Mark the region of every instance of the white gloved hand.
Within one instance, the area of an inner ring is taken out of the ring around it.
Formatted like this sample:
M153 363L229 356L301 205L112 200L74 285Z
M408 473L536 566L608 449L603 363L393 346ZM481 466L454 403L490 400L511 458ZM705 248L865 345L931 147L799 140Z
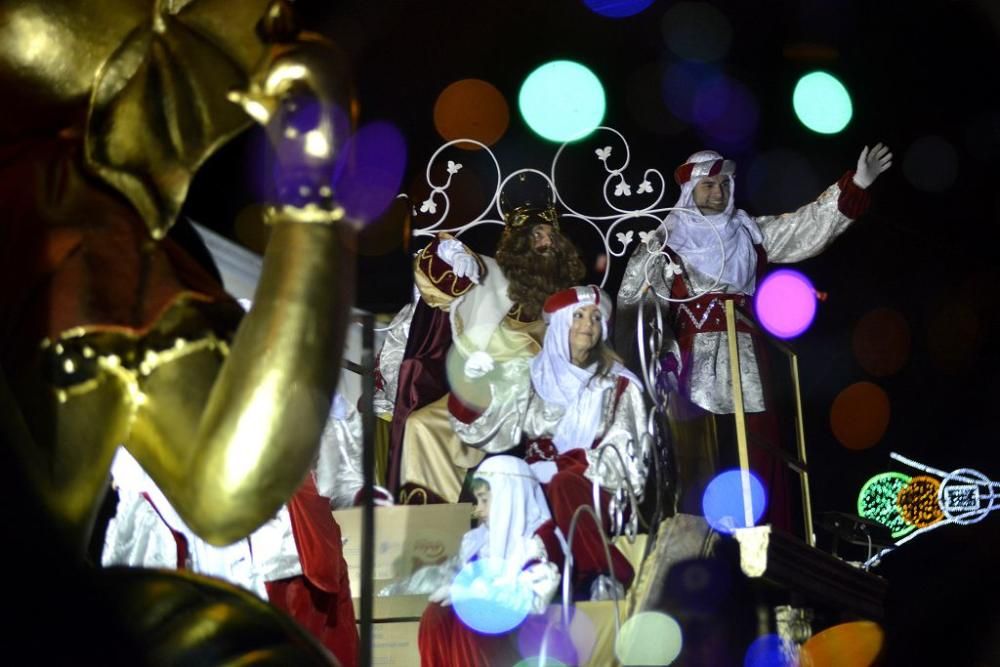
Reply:
M456 253L452 266L455 277L468 277L471 282L478 285L480 281L480 274L479 265L475 258L466 252Z
M540 461L531 464L529 466L540 483L547 484L558 471L558 467L554 461Z
M442 606L450 606L452 602L451 597L450 584L446 584L441 586L430 594L428 598L429 601L438 603Z
M480 378L493 370L494 366L494 361L492 357L484 351L479 350L472 353L466 361L464 367L464 373L467 378L474 379Z
M886 145L878 143L871 150L865 145L859 157L853 180L860 188L865 189L871 185L879 175L889 169L892 164L892 154Z
M453 267L453 271L457 277L468 277L474 284L479 284L480 272L478 263L461 242L452 238L444 238L439 241L437 252L438 257Z

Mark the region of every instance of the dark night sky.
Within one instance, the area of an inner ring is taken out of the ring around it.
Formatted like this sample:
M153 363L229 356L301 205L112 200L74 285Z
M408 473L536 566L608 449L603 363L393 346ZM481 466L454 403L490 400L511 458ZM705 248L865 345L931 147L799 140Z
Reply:
M821 256L798 265L828 297L811 329L792 344L800 355L815 511L852 511L860 485L877 471L906 469L888 458L894 450L944 470L970 466L1000 479L995 416L1000 394L1000 360L993 342L999 322L994 293L1000 274L997 248L1000 199L995 186L1000 145L1000 81L994 72L1000 59L1000 6L959 0L894 3L865 0L754 1L713 1L732 26L731 49L714 67L743 84L756 100L760 118L750 140L725 152L738 161L736 203L753 214L779 213L804 204L854 164L861 146L882 140L895 151L894 167L875 184L873 209ZM401 130L409 150L404 189L421 177L427 158L441 142L433 123L434 99L451 81L472 77L492 82L511 103L511 125L494 149L506 171L528 166L545 169L556 148L532 135L513 110L521 81L537 64L562 57L586 63L605 84L608 103L605 123L623 131L634 150L634 165L670 171L690 153L712 145L709 138L665 109L660 92L663 71L680 60L665 44L662 17L678 3L658 0L636 17L614 20L595 15L579 0L381 2L372 0L297 2L307 25L336 39L352 59L364 121L389 120ZM895 664L993 664L982 642L1000 632L997 615L962 620L986 605L983 595L997 594L998 518L992 516L976 526L950 526L920 538L886 560L881 572L890 578L890 663ZM231 222L250 200L248 166L253 142L242 138L209 162L192 191L188 210L192 216L232 236ZM880 442L864 452L841 447L830 428L830 405L841 390L859 380L877 383L889 395L890 423ZM796 121L789 93L799 76L817 67L836 73L852 92L855 116L844 132L831 136L813 134ZM897 310L908 326L910 345L903 368L887 377L870 375L851 351L855 325L867 312L879 307ZM409 293L408 262L401 246L382 256L365 258L359 305L386 311L398 309ZM950 147L953 158L925 159L933 145ZM782 169L782 157L791 155L798 167ZM960 603L969 593L983 602ZM943 663L945 649L958 652ZM219 182L229 194L219 198Z

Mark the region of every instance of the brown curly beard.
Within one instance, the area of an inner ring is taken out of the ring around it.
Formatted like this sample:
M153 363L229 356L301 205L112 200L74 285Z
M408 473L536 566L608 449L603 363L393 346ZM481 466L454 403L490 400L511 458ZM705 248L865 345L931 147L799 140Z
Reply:
M585 268L576 249L570 240L558 231L552 231L552 244L544 255L534 250L531 231L534 225L526 224L516 228L507 228L499 243L495 258L509 283L508 295L515 305L521 307L520 319L530 321L540 318L545 298L558 291L579 284L585 275Z

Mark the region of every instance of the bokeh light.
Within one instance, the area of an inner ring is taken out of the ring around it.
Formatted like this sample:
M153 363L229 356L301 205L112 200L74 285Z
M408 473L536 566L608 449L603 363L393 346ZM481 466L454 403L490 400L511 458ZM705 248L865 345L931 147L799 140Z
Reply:
M706 81L699 85L692 102L694 120L703 138L720 150L740 150L749 143L757 129L759 117L759 111L756 99L752 92L742 83L725 75L721 75Z
M753 522L750 526L746 525L743 498L742 475L741 470L730 470L721 473L712 479L703 493L702 502L704 516L713 529L721 533L730 534L736 529L756 525L763 516L766 506L766 494L764 486L755 473L749 470L751 514Z
M500 91L490 83L479 79L465 79L452 83L441 92L435 103L433 113L435 127L445 142L463 138L474 139L488 146L492 145L502 137L509 124L509 108L506 100ZM457 146L464 149L477 150L476 144L462 143Z
M916 189L932 193L940 193L946 191L955 183L958 173L958 158L956 150L951 143L939 136L924 136L914 141L905 152L902 165L903 175Z
M721 60L729 50L732 38L732 26L728 18L719 10L707 2L678 2L670 7L664 14L662 20L662 29L665 43L672 52L686 60L700 62L712 62Z
M784 339L792 338L801 334L810 326L816 314L816 292L810 281L800 272L789 269L781 269L771 273L758 285L754 299L754 305L757 318L761 325L774 336Z
M566 142L583 138L599 126L604 117L606 105L604 89L598 77L584 65L569 60L560 60L543 64L532 72L523 83L519 95L519 109L527 125L542 138L556 142Z
M871 375L878 377L885 377L898 372L909 359L911 344L910 330L906 320L898 310L882 307L871 310L860 319L853 330L852 347L855 357L862 368Z
M721 72L714 65L690 62L679 62L670 64L662 72L661 92L663 100L667 107L677 118L690 123L695 123L694 105L697 93L701 87L722 76Z
M517 642L520 654L529 658L543 654L550 660L554 659L569 665L586 664L590 658L596 638L596 629L592 620L578 607L569 607L569 625L565 625L562 606L552 605L542 614L533 614L528 617L518 630ZM537 660L529 664L537 664Z
M349 219L359 222L367 222L381 215L393 201L399 191L406 164L406 143L400 131L392 123L377 121L361 127L348 143L346 163L335 176L333 186L336 201L343 206Z
M551 657L543 658L539 656L534 656L536 657L525 658L516 663L513 667L569 667L569 665ZM568 663L571 664L578 664L576 663Z
M883 437L890 421L890 405L888 396L882 388L873 383L864 381L852 384L841 391L834 400L830 410L830 426L835 437L843 446L853 450L867 449L877 444Z
M533 594L531 589L519 583L516 571L501 559L485 558L467 563L457 575L451 586L451 600L456 613L465 625L483 634L500 634L511 630L524 621L531 609Z
M749 645L744 658L744 667L797 667L799 663L798 658L798 648L794 643L782 638L775 634L767 634L757 638Z
M910 480L910 476L897 472L884 472L874 476L865 483L859 493L857 504L858 515L878 522L889 528L893 538L899 538L913 531L915 527L905 522L900 512L897 502L898 493Z
M653 0L584 0L584 4L595 13L610 18L624 18L636 15L649 7L653 2Z
M853 113L851 98L845 86L835 76L823 71L814 71L800 78L793 91L793 108L800 122L812 131L823 134L834 134L844 129L850 121Z
M667 575L663 595L669 602L688 613L709 615L716 612L730 601L733 595L733 575L729 566L720 558L698 558L681 561L673 565Z
M681 629L678 623L671 616L658 612L639 612L624 622L615 641L615 654L623 665L646 665L650 666L669 665L677 658L681 651L683 642Z
M793 150L779 148L757 154L750 163L744 180L750 201L756 210L768 212L796 210L804 203L813 199L824 188L810 162L803 154Z
M933 524L944 518L938 499L938 492L940 488L940 481L930 476L921 475L914 477L900 489L897 495L897 506L904 521L918 528L923 528Z
M870 667L874 664L882 649L884 641L884 632L878 624L870 621L856 621L830 627L812 636L803 644L800 654L800 664L804 667Z

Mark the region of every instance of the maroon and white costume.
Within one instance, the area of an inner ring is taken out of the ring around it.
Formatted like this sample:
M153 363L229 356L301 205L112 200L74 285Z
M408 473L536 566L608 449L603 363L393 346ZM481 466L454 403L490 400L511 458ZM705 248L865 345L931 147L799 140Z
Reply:
M512 665L520 659L517 649L516 629L500 635L484 635L464 625L450 606L454 591L450 583L461 567L476 559L496 559L504 563L503 577L516 581L516 586L531 592L528 613L543 613L558 591L565 548L562 535L554 524L539 483L523 460L509 456L495 456L486 459L475 473L475 478L486 481L490 487L490 504L487 524L478 526L465 534L448 583L441 586L430 596L431 604L424 610L419 631L420 664L426 667L449 667L456 665L483 667Z
M744 408L748 415L750 430L775 441L777 428L768 409L765 351L760 338L747 324L753 320L750 302L759 279L768 263L794 263L820 254L868 208L869 196L849 171L812 202L789 214L754 217L734 207L732 193L735 164L712 151L700 151L675 171L675 179L682 190L675 206L689 210L671 212L649 241L638 246L630 259L618 294L619 322L618 344L620 350L634 349L635 314L647 283L659 294L687 302L659 303L667 308L667 321L673 335L671 350L663 361L661 383L680 390L682 396L700 409L713 414L734 413L724 302L733 301L738 314L737 331ZM730 196L724 212L701 216L694 202L694 188L704 177L722 175L728 179ZM708 469L717 466L717 454L688 452L699 447L676 438L682 486L694 487L693 476L703 485ZM758 469L770 489L772 505L781 505L780 469L769 463Z
M617 362L606 376L595 375L596 367L580 368L571 363L569 331L574 311L589 304L600 306L604 339L612 307L606 293L594 286L569 288L552 295L545 303L543 315L548 324L542 351L532 359L522 361L529 373L513 372L490 379L491 403L481 412L453 400L450 404L453 429L464 442L489 452L501 452L525 444L525 459L543 484L556 523L565 534L577 506L593 503L592 481L601 485L602 516L607 526L609 496L628 482L641 499L647 471L646 410L639 380ZM574 579L578 585L609 571L601 540L592 519L580 519L574 541ZM612 548L613 575L626 586L633 577L632 569L620 552ZM609 449L615 447L620 457Z

